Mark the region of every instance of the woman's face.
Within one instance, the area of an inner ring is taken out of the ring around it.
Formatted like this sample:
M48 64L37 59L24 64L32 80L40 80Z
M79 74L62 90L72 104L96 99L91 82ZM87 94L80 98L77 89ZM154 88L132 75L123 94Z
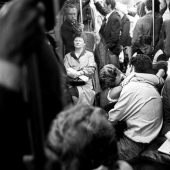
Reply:
M122 76L118 71L117 74L115 81L115 86L118 86L121 82L123 77Z
M75 48L84 48L85 44L83 38L79 37L76 37L74 40L74 44Z
M111 64L109 64L105 66L109 69L110 67L111 70L115 70L116 74L115 81L114 83L116 84L113 86L118 86L120 84L122 80L122 76L119 70L113 65Z

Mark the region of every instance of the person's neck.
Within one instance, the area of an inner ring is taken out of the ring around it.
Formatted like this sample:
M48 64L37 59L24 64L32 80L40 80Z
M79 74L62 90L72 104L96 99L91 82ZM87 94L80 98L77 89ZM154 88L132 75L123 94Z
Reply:
M115 11L115 9L111 9L111 7L108 11L108 15L109 14Z
M151 13L153 11L149 10L146 10L146 14Z
M83 50L83 48L76 48L75 51L75 53L80 53L81 54Z

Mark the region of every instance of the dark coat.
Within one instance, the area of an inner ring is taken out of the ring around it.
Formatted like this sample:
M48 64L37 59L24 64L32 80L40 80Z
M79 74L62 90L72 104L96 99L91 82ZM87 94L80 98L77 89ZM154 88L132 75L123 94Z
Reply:
M162 130L162 135L166 134L170 129L170 77L169 75L166 79L163 90L162 89L163 104L163 110L164 118L164 122Z
M78 28L75 23L75 26L72 24L67 20L65 20L61 26L61 36L63 43L65 47L65 54L69 53L70 52L74 51L75 47L74 46L74 37L76 34L80 34L81 32L81 30L78 30Z
M121 19L118 13L114 11L110 16L107 21L106 25L102 26L100 30L100 32L104 39L110 51L112 51L115 55L119 55L120 51L120 47L119 42L121 27Z
M2 147L1 152L3 156L2 167L5 167L5 169L11 169L13 168L25 170L27 169L24 164L22 159L24 155L34 154L32 150L32 141L35 135L30 134L30 121L32 110L37 111L36 107L36 103L33 103L33 107L31 107L32 102L29 102L34 96L30 98L34 87L30 87L28 90L27 102L25 102L22 92L16 92L0 85L0 106L1 120L6 123L1 123L1 145ZM63 72L61 63L59 62L59 58L54 53L48 41L44 40L41 45L37 46L37 59L40 87L40 96L42 100L42 116L44 124L45 136L46 137L48 130L49 132L50 125L52 121L60 111L64 108L63 97L65 101L64 95L64 90L65 90L62 78L61 77ZM39 129L33 128L34 131ZM32 68L28 67L28 71ZM33 116L34 118L38 116ZM36 136L38 138L39 134ZM28 84L30 83L26 82Z
M121 20L122 26L120 40L120 45L124 46L122 47L129 46L131 45L130 28L130 20L129 19L125 14Z
M168 59L170 58L170 20L165 20L163 24L163 28L164 40L164 50Z

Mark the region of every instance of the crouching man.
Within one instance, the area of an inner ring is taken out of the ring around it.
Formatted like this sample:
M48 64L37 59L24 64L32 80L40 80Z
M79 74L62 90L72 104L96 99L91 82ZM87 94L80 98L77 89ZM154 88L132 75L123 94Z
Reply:
M125 121L127 125L127 129L124 132L123 136L118 141L118 147L120 159L129 161L138 156L144 147L154 139L156 138L161 129L162 125L162 103L161 98L157 90L154 85L150 82L140 77L134 76L129 82L128 84L124 86L121 92L119 99L114 108L109 111L109 120L114 122L121 121ZM127 71L132 74L131 72L137 73L150 73L150 69L152 68L152 62L148 56L142 54L132 58L129 67Z

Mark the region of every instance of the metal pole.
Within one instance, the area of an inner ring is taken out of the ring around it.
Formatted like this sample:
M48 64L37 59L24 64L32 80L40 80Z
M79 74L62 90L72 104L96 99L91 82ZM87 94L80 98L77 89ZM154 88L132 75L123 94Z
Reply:
M83 23L83 19L82 8L82 0L79 0L80 10L80 23Z
M156 1L152 0L152 9L153 23L153 47L155 47L155 2Z

